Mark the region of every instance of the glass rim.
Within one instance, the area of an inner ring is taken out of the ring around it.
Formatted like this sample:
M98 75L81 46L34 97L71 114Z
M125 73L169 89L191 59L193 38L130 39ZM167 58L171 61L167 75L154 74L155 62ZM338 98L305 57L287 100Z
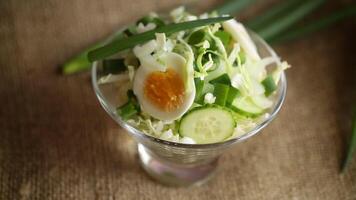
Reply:
M101 105L104 109L111 117L115 121L122 127L132 134L136 137L142 138L148 140L152 142L170 146L179 148L202 149L211 148L221 146L231 145L235 143L241 142L257 134L264 128L274 119L281 108L285 99L287 86L287 80L284 72L282 72L280 80L279 89L280 91L273 108L270 113L268 117L260 122L252 129L239 136L230 139L225 141L215 143L199 144L189 144L173 142L157 138L153 136L146 134L123 120L116 113L116 109L112 109L105 97L102 93L99 87L97 79L97 65L99 61L95 61L92 65L91 74L91 78L94 91ZM253 36L254 43L256 40L264 46L265 46L268 51L272 57L278 57L274 50L258 35L254 31L248 30L249 34Z

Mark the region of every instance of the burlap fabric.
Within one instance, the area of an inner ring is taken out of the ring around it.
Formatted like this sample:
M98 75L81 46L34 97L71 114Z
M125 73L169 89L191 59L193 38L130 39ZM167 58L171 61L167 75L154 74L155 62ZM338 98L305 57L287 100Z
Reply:
M0 0L0 182L0 200L27 199L201 199L251 199L352 200L356 199L356 161L343 176L338 171L344 150L346 138L350 131L350 109L355 89L355 21L348 20L310 37L283 45L275 46L278 53L294 67L288 71L288 92L286 102L277 119L259 135L237 146L222 157L219 173L214 179L201 187L189 188L171 188L160 185L148 178L138 165L135 145L128 135L114 123L100 106L91 87L88 73L72 76L62 76L56 73L57 66L89 44L106 35L121 25L133 20L152 10L163 9L179 4L178 2L159 0L137 0L133 1L115 0L92 1L80 0L71 1L51 0ZM334 2L327 5L317 16L328 13L333 7L338 8L346 2ZM203 7L214 5L218 1L204 1ZM248 15L252 15L262 9L262 5L253 9ZM263 1L264 6L274 1Z

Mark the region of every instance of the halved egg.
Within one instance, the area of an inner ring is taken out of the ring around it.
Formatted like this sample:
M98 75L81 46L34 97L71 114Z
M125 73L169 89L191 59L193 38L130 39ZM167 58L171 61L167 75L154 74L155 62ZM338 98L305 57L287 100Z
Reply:
M195 97L195 87L193 83L189 88L188 86L188 82L193 82L194 80L192 75L188 74L186 59L177 53L170 52L166 52L159 56L158 60L151 55L146 55L140 58L141 65L136 72L133 84L133 91L137 97L143 111L160 120L175 120L182 116L192 105Z

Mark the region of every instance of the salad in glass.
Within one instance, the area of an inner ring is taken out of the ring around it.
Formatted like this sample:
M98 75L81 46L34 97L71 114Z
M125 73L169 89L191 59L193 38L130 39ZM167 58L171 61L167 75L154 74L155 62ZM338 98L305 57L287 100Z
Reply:
M98 81L98 85L116 84L118 89L114 96L119 102L115 113L127 123L146 134L160 139L176 143L195 144L207 144L223 142L243 135L253 129L262 121L269 117L270 108L274 105L275 93L284 70L289 67L288 63L275 56L261 58L249 33L243 25L230 17L220 17L215 13L204 14L197 16L186 11L183 6L171 11L169 16L160 16L155 13L151 13L123 31L119 41L128 40L126 44L109 45L96 49L89 53L89 58L93 61L100 60L99 64L103 74ZM203 25L194 25L183 30L174 25L179 24L192 24L196 22L208 22Z

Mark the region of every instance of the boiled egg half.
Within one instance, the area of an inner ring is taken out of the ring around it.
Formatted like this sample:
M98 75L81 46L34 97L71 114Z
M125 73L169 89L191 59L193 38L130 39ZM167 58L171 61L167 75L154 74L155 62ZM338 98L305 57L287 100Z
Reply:
M134 49L134 53L139 59L141 64L135 74L133 84L133 90L140 104L142 110L158 120L174 120L179 118L190 108L194 101L195 95L195 91L193 71L188 69L194 66L188 66L186 59L182 56L173 52L161 52L159 57L152 55L152 51L156 48L153 40L153 42L145 44L147 46L139 46Z

